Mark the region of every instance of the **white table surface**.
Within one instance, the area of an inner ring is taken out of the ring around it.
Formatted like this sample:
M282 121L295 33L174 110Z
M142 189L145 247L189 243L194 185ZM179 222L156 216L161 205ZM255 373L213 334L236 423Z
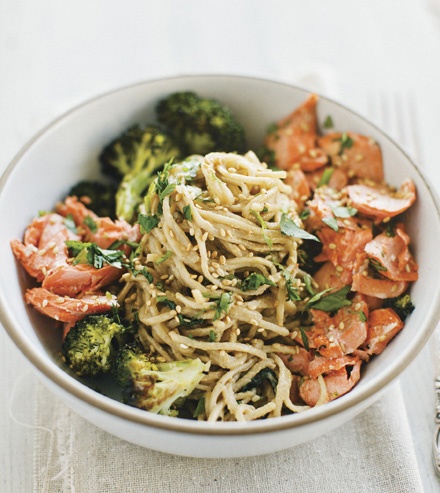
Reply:
M373 0L353 2L349 0L297 0L225 0L217 2L203 0L167 1L132 0L128 2L107 0L77 0L73 3L54 0L0 0L0 173L20 148L37 130L52 119L83 100L119 86L151 78L190 73L227 73L259 76L289 82L298 80L314 89L315 80L311 74L322 73L326 78L326 95L336 98L367 116L372 112L369 103L372 94L409 94L416 111L413 117L418 130L416 153L435 187L440 191L440 166L437 149L440 132L440 19L435 16L436 0ZM32 370L3 330L0 332L0 492L32 492L33 388ZM440 485L431 467L431 446L434 410L432 351L429 344L401 378L421 475L426 492L440 492ZM382 122L384 128L393 131L392 124Z

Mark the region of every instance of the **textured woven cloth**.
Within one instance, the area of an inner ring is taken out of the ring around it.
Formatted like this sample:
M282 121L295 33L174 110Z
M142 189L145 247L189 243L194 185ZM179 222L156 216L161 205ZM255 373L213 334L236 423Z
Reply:
M423 492L400 387L397 383L376 403L349 423L311 442L288 450L259 457L226 460L194 459L169 455L135 446L101 431L71 411L44 388L37 389L34 453L34 491L40 493L81 492L94 493L196 493L267 493L318 492L322 493L345 492L368 493Z

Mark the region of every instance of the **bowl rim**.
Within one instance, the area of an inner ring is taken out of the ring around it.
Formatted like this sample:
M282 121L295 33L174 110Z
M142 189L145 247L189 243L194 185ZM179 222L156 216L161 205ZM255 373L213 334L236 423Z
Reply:
M207 435L243 435L273 432L291 429L326 419L347 411L380 394L415 358L427 342L440 319L440 304L434 307L422 327L423 331L416 344L386 376L382 376L378 380L363 388L356 394L350 392L340 398L305 412L273 418L248 422L201 422L159 415L140 410L98 393L74 378L39 351L35 351L32 343L16 325L0 296L0 321L13 342L34 367L53 384L82 402L118 418L143 425L190 434ZM29 149L55 127L69 119L73 115L94 102L142 86L164 81L206 79L244 80L292 88L307 95L313 92L317 94L320 99L328 101L371 126L406 158L416 173L423 182L435 206L437 217L440 217L440 201L437 193L430 181L419 168L412 158L400 145L377 125L356 111L333 99L300 86L277 80L255 76L227 74L205 74L186 74L155 78L124 85L96 95L74 106L54 119L33 135L19 150L0 177L0 197L5 187L9 176Z

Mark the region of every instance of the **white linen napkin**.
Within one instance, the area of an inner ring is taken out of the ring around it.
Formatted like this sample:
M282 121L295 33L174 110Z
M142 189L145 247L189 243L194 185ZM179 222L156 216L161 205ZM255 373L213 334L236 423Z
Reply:
M39 384L36 393L34 456L34 493L70 492L105 493L121 492L128 493L173 493L177 491L184 493L290 493L294 491L331 493L335 492L378 493L423 492L400 384L396 383L379 401L349 423L311 442L288 450L259 457L226 460L194 459L169 455L135 446L102 431L75 414ZM343 93L345 101L350 81L346 74L337 74L328 66L309 64L296 70L290 82L336 99Z
M130 444L102 431L74 413L40 384L36 390L36 413L34 451L34 493L80 492L97 493L217 493L290 493L294 492L349 493L380 493L423 492L400 386L397 382L378 402L347 424L313 441L288 450L258 457L235 459L193 459L165 454Z

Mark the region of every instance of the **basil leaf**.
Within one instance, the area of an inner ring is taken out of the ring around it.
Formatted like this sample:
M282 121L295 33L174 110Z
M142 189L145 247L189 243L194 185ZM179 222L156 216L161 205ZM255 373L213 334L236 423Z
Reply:
M369 258L369 263L372 267L378 271L387 271L387 268L380 263L380 262L375 259L371 258Z
M339 290L324 297L320 296L318 299L314 300L318 295L321 295L328 291L328 289L320 293L314 297L306 304L306 308L312 308L318 310L329 312L337 311L339 309L345 306L349 306L353 303L347 299L347 295L350 290L350 286L345 286Z
M323 222L333 230L337 232L339 228L338 225L337 219L333 217L325 217L327 218L323 218L322 221Z
M170 184L166 184L168 185L160 192L159 197L160 202L162 202L165 197L170 194L175 190L176 186L175 182Z
M286 213L282 213L280 224L281 233L285 235L290 236L295 238L308 239L313 240L318 242L320 241L317 237L298 227L295 223Z
M160 220L158 216L156 215L151 215L139 214L137 223L138 222L139 223L142 235L143 234L147 234L153 230L159 224Z
M359 314L359 318L361 322L365 322L367 321L367 317L363 311L359 311L358 314Z
M261 285L265 285L276 286L274 282L262 275L258 273L254 272L247 277L241 284L241 289L244 291L254 290L258 289Z
M306 287L306 288L310 295L314 296L315 294L312 284L312 277L308 274L304 274L303 277L303 281Z

